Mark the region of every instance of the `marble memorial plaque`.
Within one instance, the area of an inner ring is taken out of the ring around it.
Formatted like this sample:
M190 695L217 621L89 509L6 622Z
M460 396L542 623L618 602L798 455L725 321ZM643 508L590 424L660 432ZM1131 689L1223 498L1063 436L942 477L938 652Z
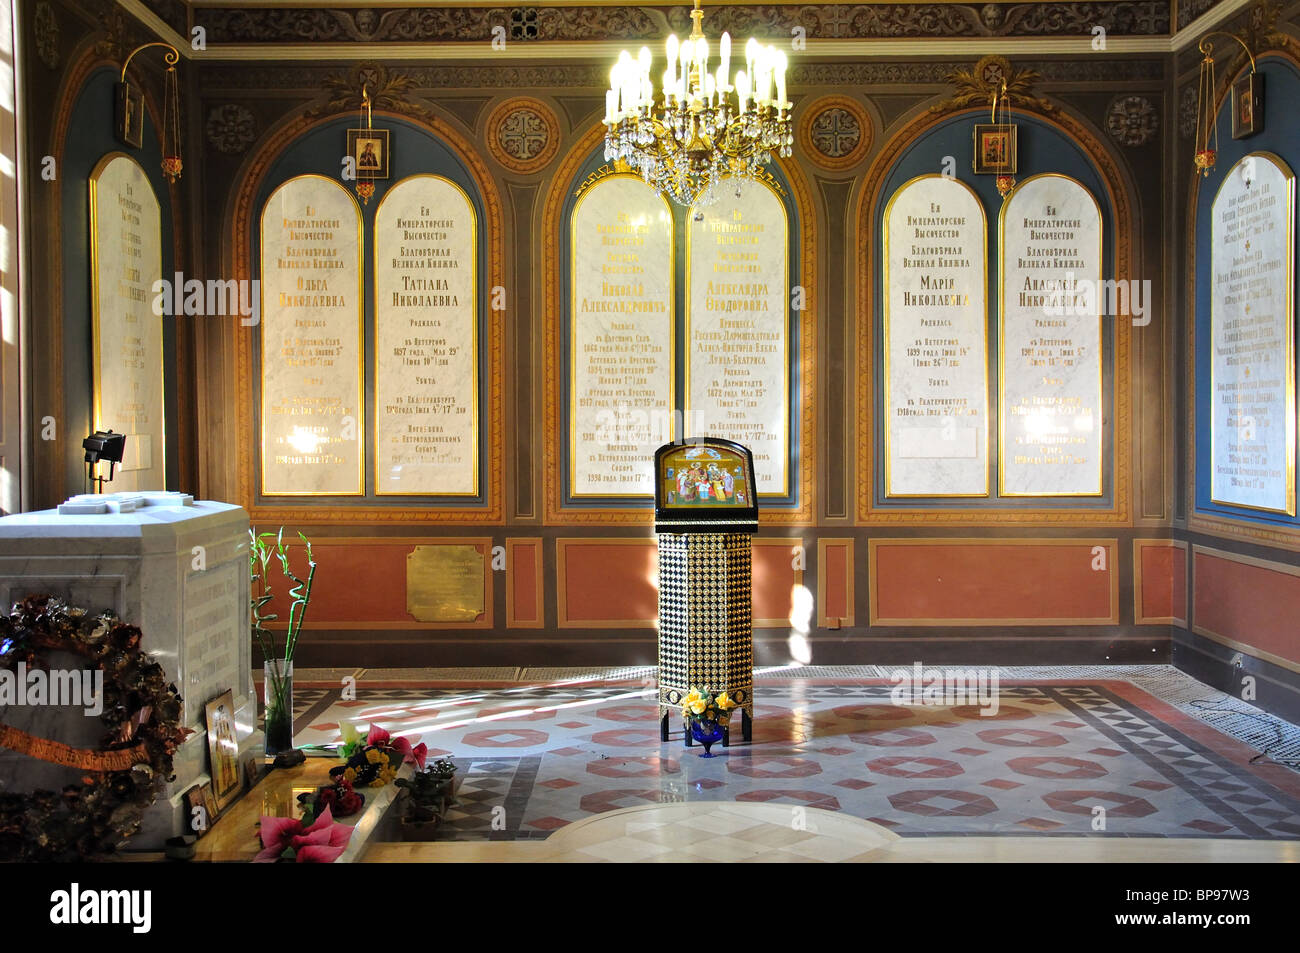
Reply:
M733 180L720 184L717 203L688 213L688 257L686 393L685 402L687 435L723 437L743 444L752 451L759 495L784 495L789 491L790 305L788 270L789 236L785 206L768 184L750 179L739 184L739 198Z
M672 405L674 337L673 220L667 202L636 176L613 175L598 180L578 200L572 215L572 291L570 325L570 496L575 497L650 497L653 493L653 455L658 446L672 439Z
M472 495L478 492L477 232L475 210L461 187L438 175L415 175L402 180L388 191L375 213L375 433L377 494Z
M988 494L987 398L986 222L982 205L970 187L956 179L936 174L918 177L900 187L888 204L884 220L884 312L886 491L888 496L983 496Z
M1006 198L1001 217L1001 307L1000 492L1007 496L1094 496L1102 494L1103 433L1102 382L1102 217L1095 198L1083 185L1064 175L1048 174L1027 178Z
M319 175L303 175L289 179L272 193L263 211L261 225L261 282L262 492L267 495L358 495L362 493L363 379L362 373L361 218L355 199L339 183Z
M155 284L162 278L161 207L144 171L135 160L119 153L103 160L90 178L92 281L95 429L126 434L123 458L109 487L115 490L162 490L165 484L164 447L163 330L161 311L155 311ZM108 476L108 464L99 464L101 475Z
M1253 154L1241 158L1225 176L1212 204L1210 297L1212 497L1215 502L1295 514L1294 249L1294 175L1275 155Z

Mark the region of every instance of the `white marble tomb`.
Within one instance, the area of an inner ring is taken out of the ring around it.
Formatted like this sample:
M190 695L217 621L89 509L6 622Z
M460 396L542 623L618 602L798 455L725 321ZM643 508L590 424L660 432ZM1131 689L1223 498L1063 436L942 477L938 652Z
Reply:
M249 622L248 517L242 507L167 493L126 493L74 498L67 510L106 509L103 513L41 511L0 518L0 603L6 609L29 594L49 593L91 610L110 609L143 631L143 648L158 659L184 698L184 723L195 730L175 756L175 779L149 813L130 848L152 849L182 830L185 790L208 779L204 704L229 688L233 690L241 767L249 757L261 758L265 740L257 724L257 703L252 679ZM0 789L22 792L76 782L60 773L70 770L0 751ZM92 748L98 739L99 719L81 716L58 718L59 741ZM50 717L12 710L5 720L21 715L35 734Z

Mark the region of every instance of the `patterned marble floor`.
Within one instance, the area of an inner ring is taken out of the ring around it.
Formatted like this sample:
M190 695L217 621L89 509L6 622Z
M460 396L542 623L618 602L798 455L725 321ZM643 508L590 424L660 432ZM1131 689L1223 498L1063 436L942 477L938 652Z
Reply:
M426 742L432 751L453 757L461 768L462 786L441 835L450 840L530 840L605 812L647 804L741 802L841 811L901 835L1022 835L1193 838L1300 839L1300 775L1278 764L1251 762L1259 753L1126 681L1073 679L1002 683L998 715L983 718L977 707L902 707L891 704L889 682L871 679L793 677L757 682L753 744L719 748L709 760L679 741L660 744L652 688L642 680L447 683L361 679L355 701L341 701L336 687L296 685L297 745L321 745L339 740L339 722L372 723Z

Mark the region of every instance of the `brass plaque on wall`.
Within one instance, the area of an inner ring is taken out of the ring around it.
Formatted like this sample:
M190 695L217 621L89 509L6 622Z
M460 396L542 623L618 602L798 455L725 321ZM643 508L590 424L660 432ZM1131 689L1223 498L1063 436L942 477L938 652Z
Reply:
M427 622L474 622L484 613L485 591L483 555L475 545L432 545L415 547L407 557L407 611L417 620Z

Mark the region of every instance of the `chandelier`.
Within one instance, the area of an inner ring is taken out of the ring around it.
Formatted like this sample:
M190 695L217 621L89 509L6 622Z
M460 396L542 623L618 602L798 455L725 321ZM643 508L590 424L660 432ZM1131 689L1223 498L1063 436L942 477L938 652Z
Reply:
M658 100L651 78L652 55L645 46L634 59L625 49L610 72L610 88L606 93L605 160L621 160L657 191L683 206L705 206L716 200L715 187L723 177L758 178L773 154L791 156L793 139L789 103L786 99L786 54L751 37L745 46L745 65L730 80L731 38L725 31L718 46L719 63L711 73L709 44L702 31L703 12L695 0L691 35L681 42L672 34L666 41L667 63Z

